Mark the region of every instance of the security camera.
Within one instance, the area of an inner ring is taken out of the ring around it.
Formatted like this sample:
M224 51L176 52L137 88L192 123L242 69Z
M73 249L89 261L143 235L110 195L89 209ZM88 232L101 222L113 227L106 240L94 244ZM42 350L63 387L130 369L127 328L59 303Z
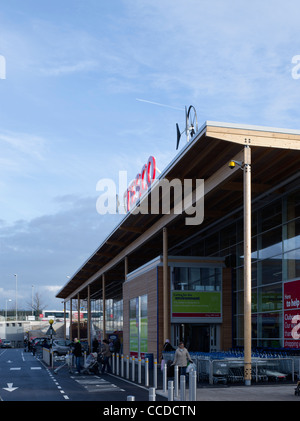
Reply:
M229 166L230 169L234 169L236 165L235 161L230 161Z

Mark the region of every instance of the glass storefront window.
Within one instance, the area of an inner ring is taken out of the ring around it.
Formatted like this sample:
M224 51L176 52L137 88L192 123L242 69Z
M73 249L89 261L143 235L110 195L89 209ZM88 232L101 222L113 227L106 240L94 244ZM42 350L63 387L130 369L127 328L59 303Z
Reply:
M258 288L258 294L259 292L258 301L258 311L261 312L267 312L279 310L282 310L282 285L283 284L280 283L276 284L260 288Z
M143 296L137 297L130 300L129 305L129 312L130 334L130 352L147 352L148 348L148 299L147 294Z
M259 314L258 317L258 324L260 333L260 337L263 342L264 339L273 340L277 340L280 338L280 334L282 325L282 314L283 313L280 312L276 313L267 313Z
M200 267L173 267L172 288L173 290L200 291L221 291L222 275L222 268Z
M279 254L282 253L282 228L281 226L273 230L268 231L261 235L259 239L260 246L259 249L259 259L266 259L268 258Z
M278 255L280 256L275 256L272 258L264 260L258 262L258 272L260 279L260 280L259 284L264 285L265 285L273 283L281 282L282 278L282 255Z
M284 278L283 276L284 280L294 279L295 278L299 278L300 276L300 249L297 249L283 254Z
M300 248L300 219L297 219L285 225L284 226L284 231L285 235L284 242L284 251L294 250L295 249Z

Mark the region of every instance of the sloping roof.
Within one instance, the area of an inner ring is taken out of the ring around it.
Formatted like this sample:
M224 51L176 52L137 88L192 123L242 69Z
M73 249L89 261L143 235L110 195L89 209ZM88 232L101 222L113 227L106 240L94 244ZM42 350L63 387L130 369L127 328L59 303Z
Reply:
M243 145L250 144L252 154L252 199L270 191L282 193L280 186L286 179L299 177L300 139L300 131L252 126L244 126L226 123L219 123L207 121L190 142L186 144L161 174L159 179L205 179L205 207L203 224L196 226L185 226L185 215L137 214L128 213L119 224L57 294L57 297L67 301L79 293L81 298L87 298L87 284L91 289L91 295L101 293L102 284L101 277L105 272L106 286L106 298L122 297L122 284L124 280L124 258L128 256L129 272L144 264L162 253L162 227L168 227L168 247L173 247L184 238L194 234L214 222L240 208L243 203L243 172L237 167L231 171L227 165L232 159L243 160ZM151 190L150 188L144 200L150 200Z

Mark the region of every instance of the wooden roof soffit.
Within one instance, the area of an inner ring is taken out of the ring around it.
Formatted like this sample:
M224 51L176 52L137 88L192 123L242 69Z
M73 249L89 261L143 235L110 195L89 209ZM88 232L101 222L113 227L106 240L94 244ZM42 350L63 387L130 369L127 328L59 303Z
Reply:
M226 127L219 127L207 125L206 130L206 136L213 138L220 139L226 141L243 145L248 144L251 146L262 147L297 150L300 150L300 135L277 132L253 130L249 130Z

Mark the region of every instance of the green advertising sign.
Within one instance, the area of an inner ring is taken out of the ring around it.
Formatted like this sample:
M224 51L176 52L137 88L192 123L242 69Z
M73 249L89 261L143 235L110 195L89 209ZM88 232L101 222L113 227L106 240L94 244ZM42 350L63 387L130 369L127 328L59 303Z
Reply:
M172 291L172 317L221 317L221 292L194 291Z

